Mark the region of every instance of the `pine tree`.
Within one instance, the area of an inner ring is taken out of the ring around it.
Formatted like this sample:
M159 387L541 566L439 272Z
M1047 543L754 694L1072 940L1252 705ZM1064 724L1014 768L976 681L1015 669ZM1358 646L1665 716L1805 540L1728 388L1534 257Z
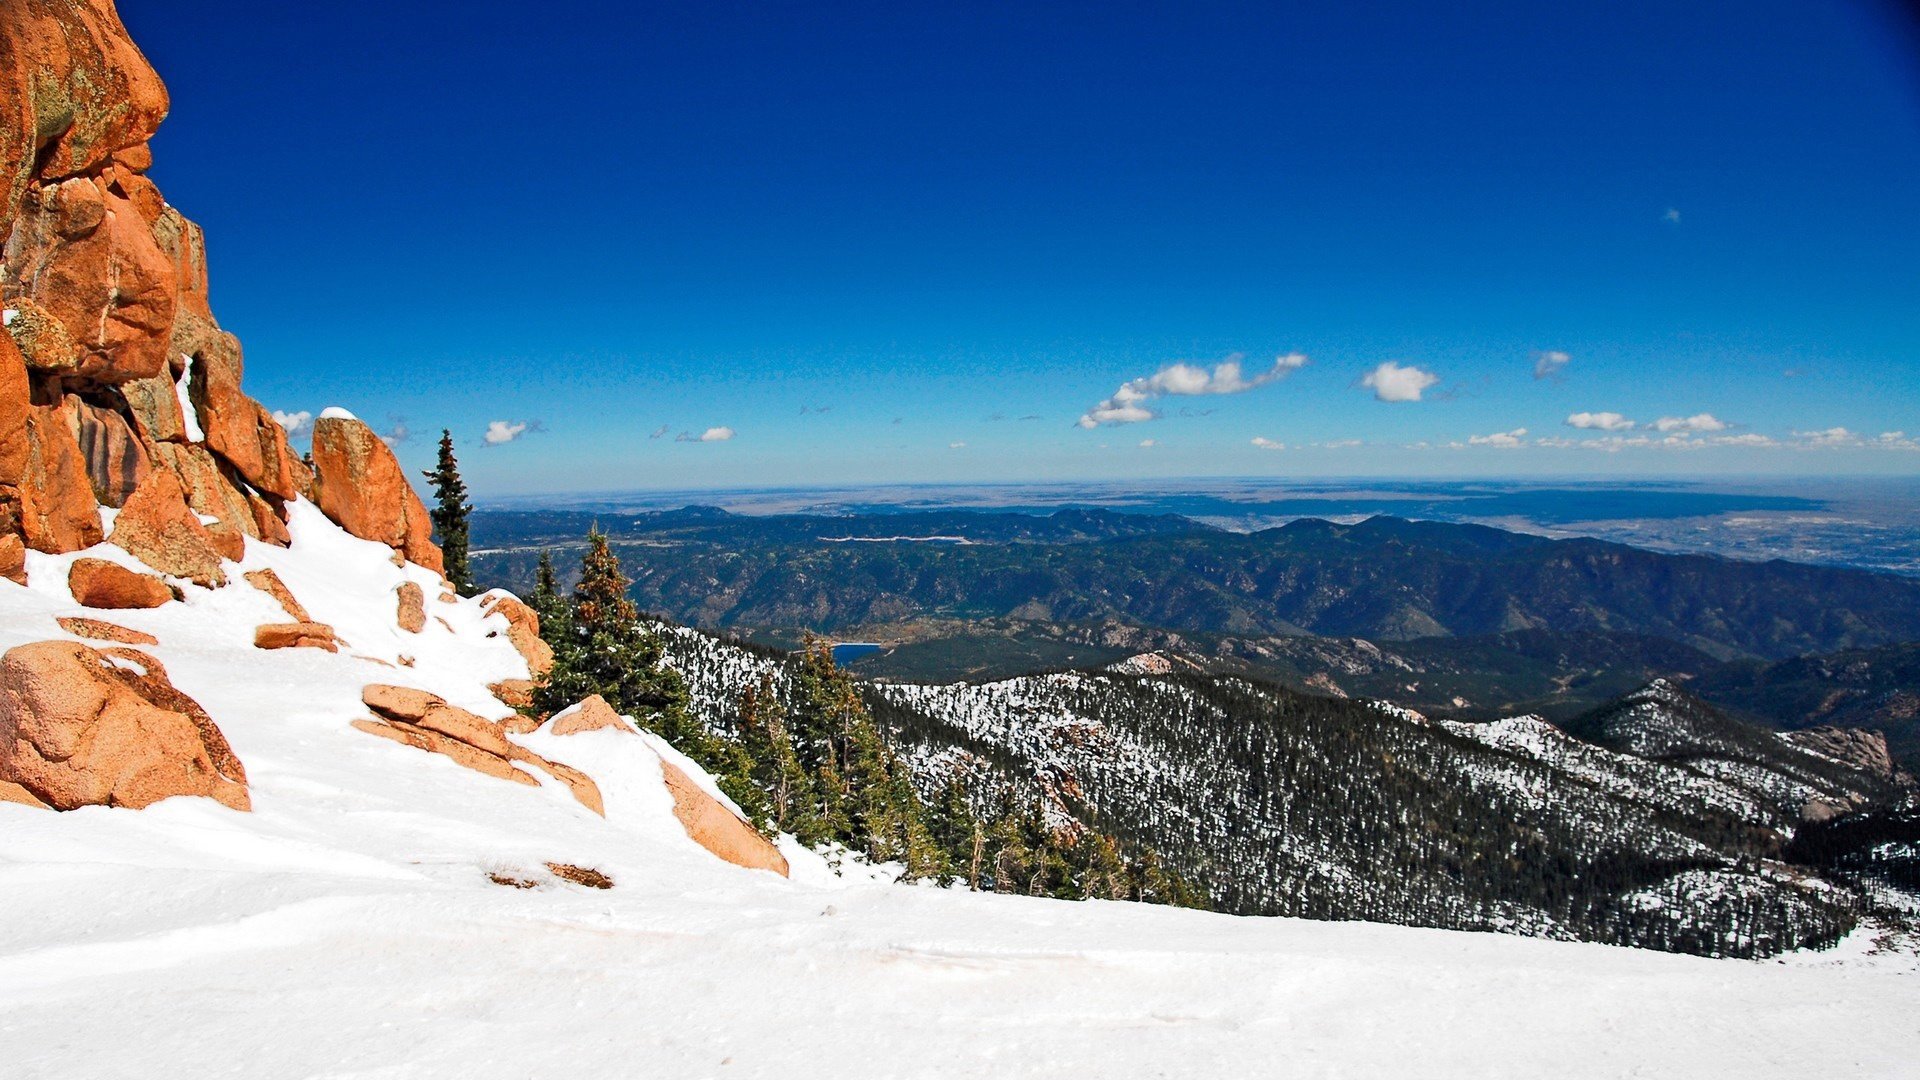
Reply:
M469 518L473 507L466 502L467 490L459 472L450 431L443 429L436 468L423 474L431 483L436 499L436 507L429 512L434 531L443 556L446 578L460 594L470 595L474 590L469 558L470 527Z
M551 646L558 648L570 641L572 624L570 608L565 597L561 593L557 576L550 551L543 550L539 557L536 570L536 584L529 603L539 618L542 638Z
M622 715L629 716L717 775L726 775L732 770L726 750L687 710L687 692L680 676L662 663L664 650L658 636L640 623L637 608L624 594L629 583L606 536L597 530L590 532L580 578L551 641L555 655L553 667L534 693L536 711L552 713L597 693Z

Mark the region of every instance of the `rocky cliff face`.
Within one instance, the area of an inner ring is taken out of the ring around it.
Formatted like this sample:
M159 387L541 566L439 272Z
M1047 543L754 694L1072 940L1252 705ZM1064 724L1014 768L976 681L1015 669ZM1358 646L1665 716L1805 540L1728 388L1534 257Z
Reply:
M198 521L213 539L189 536L175 543L177 561L205 567L210 556L195 545L230 551L247 538L284 547L288 500L309 495L346 531L391 545L409 561L438 571L441 556L430 540L426 511L385 444L357 419L330 419L318 474L294 452L267 410L244 393L241 343L219 326L210 309L205 244L199 227L167 203L146 173L153 159L147 144L168 110L168 93L123 26L110 0L0 0L0 301L7 333L0 336L0 571L18 579L23 548L58 554L86 548L104 539L100 509L136 505L138 522Z

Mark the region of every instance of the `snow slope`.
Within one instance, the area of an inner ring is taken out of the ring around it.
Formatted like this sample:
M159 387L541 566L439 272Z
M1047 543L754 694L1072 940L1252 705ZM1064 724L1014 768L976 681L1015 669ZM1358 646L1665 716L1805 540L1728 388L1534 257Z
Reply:
M346 537L305 504L295 504L291 551L249 543L246 569L270 567L352 646L341 654L253 649L252 626L285 616L241 581L150 612L92 613L155 634L173 682L208 708L247 767L255 812L239 814L206 800L174 799L139 812L93 808L62 814L0 803L0 1078L40 1078L815 1077L1096 1076L1914 1076L1920 973L1910 952L1872 954L1864 936L1833 952L1759 965L1500 936L1365 925L1240 918L1143 906L1001 897L839 878L789 843L794 881L724 865L688 840L672 817L653 742L610 732L524 738L530 749L588 770L605 792L609 818L593 816L557 785L523 788L351 729L365 682L419 684L483 715L504 715L484 684L526 672L496 616L431 600L425 634L395 628L392 589L409 577L436 595L433 575L391 565L385 548ZM52 618L78 612L64 590L67 556L30 556L31 589L0 582L0 647L61 635ZM563 882L544 869L549 861L595 868L615 881L605 892ZM492 883L490 873L535 883L525 890ZM131 561L105 546L83 554Z

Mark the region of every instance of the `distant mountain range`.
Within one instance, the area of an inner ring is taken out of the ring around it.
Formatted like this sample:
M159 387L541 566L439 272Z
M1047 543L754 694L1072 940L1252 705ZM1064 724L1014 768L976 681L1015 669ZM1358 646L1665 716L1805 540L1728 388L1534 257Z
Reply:
M1920 581L1836 568L1655 553L1592 539L1551 540L1484 527L1376 517L1351 526L1310 519L1250 534L1223 532L1172 517L1069 510L1049 517L958 512L829 518L794 515L750 519L685 511L634 520L619 530L619 551L642 607L692 625L753 630L804 629L826 634L929 618L1011 618L1058 624L1120 622L1175 631L1260 636L1312 635L1386 640L1484 636L1519 630L1628 633L1663 638L1720 658L1782 659L1796 655L1920 640ZM494 550L479 559L484 574L513 588L530 584L532 554ZM491 516L481 521L486 545L503 546Z
M1272 680L1317 693L1387 700L1447 719L1484 720L1530 712L1563 722L1661 676L1684 680L1691 691L1749 720L1785 730L1830 724L1884 729L1900 759L1920 764L1920 644L1920 580L1864 571L1651 552L1591 539L1553 540L1478 526L1375 517L1350 526L1309 519L1254 533L1228 533L1177 516L1076 509L1047 515L964 511L739 517L709 506L604 519L571 511L492 512L477 518L482 579L526 591L539 549L568 543L595 524L612 534L641 607L677 621L790 647L809 632L889 646L854 663L856 672L896 681L996 680L1040 670L1098 667L1144 651L1186 656L1208 671Z

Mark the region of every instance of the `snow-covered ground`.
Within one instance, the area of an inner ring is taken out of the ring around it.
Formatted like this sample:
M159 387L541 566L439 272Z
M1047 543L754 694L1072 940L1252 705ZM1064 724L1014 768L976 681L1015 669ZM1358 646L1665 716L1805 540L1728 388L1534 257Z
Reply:
M173 799L142 811L87 809L61 814L0 803L0 1078L143 1078L833 1077L1888 1076L1920 1075L1920 973L1911 952L1877 953L1864 933L1834 951L1763 963L1715 961L1589 945L1394 927L1242 918L1121 904L996 897L835 877L819 859L788 846L794 880L721 864L687 838L673 818L652 743L615 732L524 737L529 748L590 772L606 795L608 818L593 816L560 787L512 785L350 728L366 682L419 684L479 713L504 715L484 684L525 670L477 603L437 604L432 575L388 563L385 549L349 538L297 504L292 552L250 544L246 569L272 565L313 613L351 643L341 654L253 649L252 626L285 617L242 581L151 612L90 613L153 634L173 682L208 708L247 767L255 812L243 815L201 799ZM62 635L52 617L79 613L64 591L66 557L31 556L32 588L0 583L0 647ZM429 629L417 636L395 628L392 590L408 575L428 589ZM593 867L614 879L604 892L559 881L547 862ZM535 883L525 890L494 884L490 874Z

